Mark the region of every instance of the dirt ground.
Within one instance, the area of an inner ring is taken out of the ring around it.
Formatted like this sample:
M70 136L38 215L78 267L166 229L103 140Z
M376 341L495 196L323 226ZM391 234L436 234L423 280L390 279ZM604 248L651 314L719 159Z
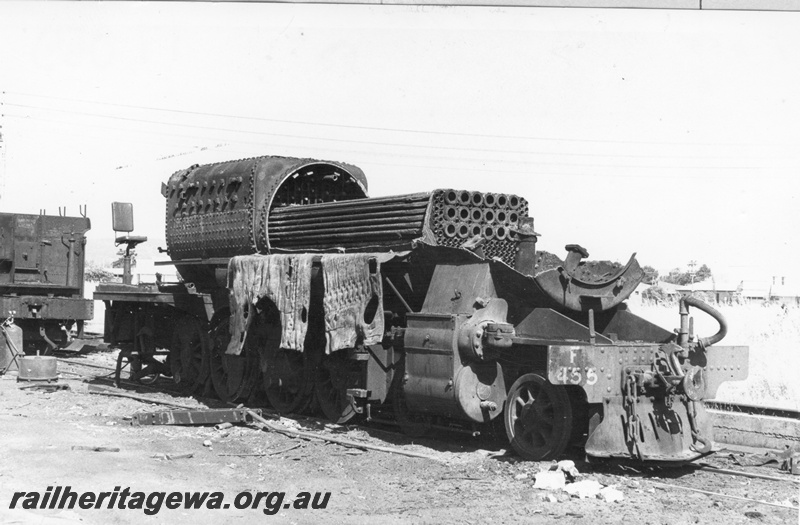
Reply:
M574 498L562 490L533 488L536 475L552 463L523 462L496 443L449 435L415 441L387 428L325 425L314 419L282 420L286 425L315 433L425 454L429 459L345 447L320 440L302 440L244 425L222 430L209 426L132 426L130 418L134 413L167 410L164 406L123 398L88 393L88 383L107 385L91 377L105 375L107 371L58 362L67 390L45 393L28 390L11 375L1 376L0 386L0 523L48 524L164 523L198 525L208 523L437 523L491 523L660 524L727 523L800 524L798 510L685 490L691 488L797 508L800 491L800 478L779 470L777 464L746 468L735 461L741 454L723 450L705 461L713 466L777 477L780 481L731 476L683 467L654 469L630 466L586 464L581 457L573 457L580 473L576 481L591 480L619 489L624 499L614 503L595 498ZM72 492L109 492L130 487L130 492L220 491L231 507L218 509L162 509L152 516L136 509L24 510L21 498L14 509L8 509L15 492L41 492L58 485L72 487ZM267 498L258 508L236 509L232 501L242 491L287 493L275 515L264 513ZM331 492L326 508L293 508L304 500L300 492ZM70 360L112 367L113 353L93 353ZM197 400L139 389L139 394L201 407ZM119 451L75 450L80 446L113 447ZM136 389L126 386L123 391L136 394ZM166 458L186 453L192 457ZM84 379L66 372L84 374Z

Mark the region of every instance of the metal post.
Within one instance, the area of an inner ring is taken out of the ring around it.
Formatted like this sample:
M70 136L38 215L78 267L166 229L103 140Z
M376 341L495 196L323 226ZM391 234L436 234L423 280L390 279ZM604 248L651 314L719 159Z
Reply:
M131 262L130 245L128 243L125 253L123 257L123 284L129 285L132 284Z

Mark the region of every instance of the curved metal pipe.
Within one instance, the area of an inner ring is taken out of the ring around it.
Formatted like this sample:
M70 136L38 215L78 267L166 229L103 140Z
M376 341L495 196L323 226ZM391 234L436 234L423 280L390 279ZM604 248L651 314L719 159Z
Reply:
M704 338L698 338L698 341L703 348L710 346L722 340L727 333L728 329L727 323L723 315L717 310L701 300L692 296L684 296L681 300L686 306L692 306L706 313L715 319L719 323L720 327L717 333L712 336Z

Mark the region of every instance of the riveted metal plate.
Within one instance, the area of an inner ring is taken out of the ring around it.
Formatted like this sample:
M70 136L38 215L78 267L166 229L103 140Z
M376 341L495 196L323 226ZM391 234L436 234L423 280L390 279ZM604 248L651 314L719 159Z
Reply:
M561 385L574 385L582 387L587 395L587 402L592 403L602 402L604 397L619 395L621 387L621 371L628 367L639 367L644 370L650 370L659 345L637 345L633 346L611 345L554 345L548 347L548 379L551 383Z
M258 409L208 409L206 410L177 410L156 412L142 413L135 414L132 418L133 424L140 425L208 425L229 422L229 423L250 422L248 411L253 412L260 416L262 411Z

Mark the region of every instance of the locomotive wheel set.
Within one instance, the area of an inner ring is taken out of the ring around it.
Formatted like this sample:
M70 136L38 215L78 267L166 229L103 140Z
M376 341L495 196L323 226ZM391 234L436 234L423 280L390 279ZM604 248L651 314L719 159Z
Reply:
M631 313L624 302L644 276L634 256L625 265L586 261L587 250L571 244L563 261L536 250L536 236L525 199L514 195L448 189L392 197L368 198L366 176L354 165L305 159L263 157L188 168L176 173L161 187L166 203L166 234L169 256L184 281L176 284L100 285L94 299L106 301L106 340L145 366L135 374L166 373L188 388L211 388L226 402L251 398L259 389L279 413L298 413L317 406L328 419L341 424L354 418L381 419L388 411L406 432L417 435L440 426L473 430L502 425L513 449L528 460L557 458L571 444L581 445L589 456L684 462L710 453L713 434L702 400L712 398L721 382L747 377L748 348L717 346L728 328L720 313L691 296L680 302L680 328L670 332ZM693 335L690 307L718 320L719 332L707 338Z

